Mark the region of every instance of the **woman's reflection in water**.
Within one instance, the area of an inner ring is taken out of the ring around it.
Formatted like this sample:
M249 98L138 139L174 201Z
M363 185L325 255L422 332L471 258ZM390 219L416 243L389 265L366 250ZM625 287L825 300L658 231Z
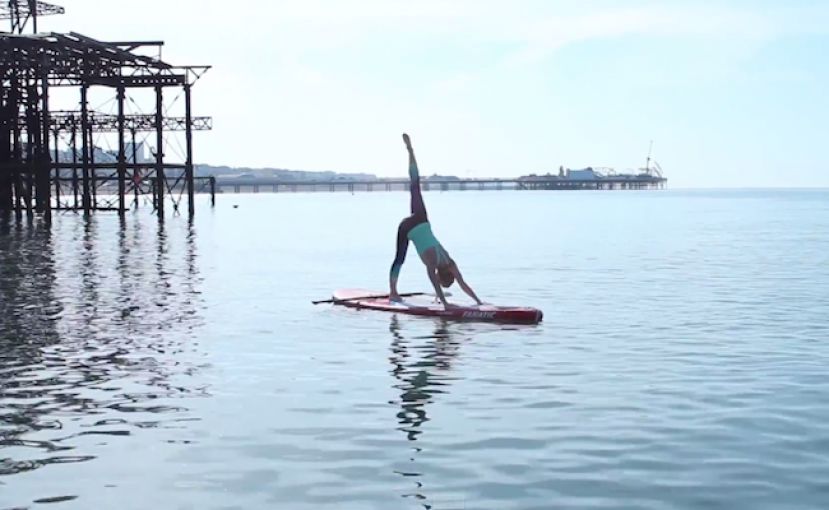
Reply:
M390 330L392 337L389 360L392 365L391 373L397 380L393 387L401 392L399 401L395 402L401 407L397 415L399 425L398 429L404 432L409 441L422 440L424 424L429 421L426 406L441 394L446 393L451 382L457 378L451 375L452 366L459 351L460 343L455 332L450 331L450 322L437 318L433 334L423 337L406 337L398 317L393 314L390 324ZM402 476L415 478L417 492L403 494L404 497L413 497L421 500L424 507L428 509L432 506L425 503L426 498L422 493L423 483L418 479L423 475L415 470L396 472ZM412 446L415 454L421 450L418 446ZM415 458L411 457L410 462L416 462Z

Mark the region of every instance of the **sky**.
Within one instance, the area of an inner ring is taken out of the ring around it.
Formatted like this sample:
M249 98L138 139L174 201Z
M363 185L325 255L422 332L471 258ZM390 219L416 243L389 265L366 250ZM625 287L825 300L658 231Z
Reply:
M93 2L89 0L52 0L67 9L65 15L40 19L40 31L78 32L102 40L165 40L161 58L175 64L208 64L214 67L194 86L194 114L214 117L214 131L196 134L194 158L200 164L374 173L381 176L405 176L407 159L401 133L410 133L422 173L474 177L507 177L558 172L558 168L612 167L619 172L643 167L652 141L654 158L673 187L829 187L829 162L825 148L829 139L829 1L698 1L396 0L143 0L139 2Z

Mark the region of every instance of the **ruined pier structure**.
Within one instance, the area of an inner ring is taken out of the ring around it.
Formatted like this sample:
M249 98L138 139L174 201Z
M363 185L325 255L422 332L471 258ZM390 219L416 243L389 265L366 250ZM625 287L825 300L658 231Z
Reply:
M162 41L105 42L76 33L37 32L38 16L63 13L63 8L35 0L0 0L0 23L8 19L10 31L0 31L0 213L40 214L49 219L53 210L72 210L87 213L98 210L125 211L142 203L151 203L160 218L164 217L166 203L178 212L186 196L188 214L194 215L194 194L213 183L212 179L194 177L192 131L212 129L212 118L192 116L191 96L192 85L208 70L210 66L175 66L160 60ZM98 111L90 105L92 95L111 97L106 103L111 111ZM142 112L134 97L143 95L153 107L149 113ZM184 116L170 116L171 108L183 98ZM152 158L139 157L138 147L151 146ZM79 108L67 110L56 109L59 99ZM176 151L172 141L179 145L179 161L165 156ZM174 136L184 133L183 147Z

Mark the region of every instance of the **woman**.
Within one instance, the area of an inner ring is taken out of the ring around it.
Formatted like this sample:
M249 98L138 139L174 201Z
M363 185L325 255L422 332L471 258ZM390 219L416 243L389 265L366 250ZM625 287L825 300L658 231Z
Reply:
M410 193L411 199L411 215L401 221L398 230L396 255L390 271L390 301L400 301L397 285L398 276L405 259L408 248L408 242L412 241L421 259L426 266L428 276L441 303L447 308L451 306L446 300L441 287L449 288L454 281L471 297L479 304L483 304L464 280L455 262L435 237L431 229L421 192L419 173L409 136L403 133L403 138L409 154Z

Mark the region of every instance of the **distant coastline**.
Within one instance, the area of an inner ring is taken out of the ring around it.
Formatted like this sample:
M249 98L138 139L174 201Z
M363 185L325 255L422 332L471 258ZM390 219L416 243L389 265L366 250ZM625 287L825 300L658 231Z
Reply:
M268 167L262 168L238 167L232 167L220 165L198 164L195 167L195 176L200 177L207 177L212 176L223 179L269 179L289 182L294 181L380 181L389 179L379 177L375 174L363 172L345 173L333 171L316 171L294 170ZM460 180L458 176L444 175L424 176L424 179L451 180Z
M297 182L344 182L374 182L399 181L406 176L390 177L379 177L375 174L364 172L344 173L333 171L316 171L294 170L268 167L264 168L236 167L204 164L196 164L194 170L197 177L214 177L221 181L231 181L235 183L243 184L247 181L254 182L282 182L286 183ZM633 179L652 176L662 179L661 167L644 168L624 173L616 173L613 169L588 167L583 169L572 169L560 167L556 174L548 172L544 174L529 173L517 177L499 178L478 177L465 179L454 175L434 175L423 176L423 180L443 182L453 181L502 180L543 181L558 180L581 181Z
M348 191L381 191L406 190L409 184L407 176L379 177L370 173L340 173L333 171L307 171L270 168L254 168L200 165L195 165L196 176L201 178L210 177L218 193L233 192L251 192ZM617 173L612 169L588 168L573 170L560 167L557 174L547 173L543 175L532 174L509 178L487 177L463 178L450 175L423 176L422 181L424 190L441 190L492 189L499 190L514 189L527 190L602 189L662 189L668 180L661 175L661 170L641 169L634 173Z

